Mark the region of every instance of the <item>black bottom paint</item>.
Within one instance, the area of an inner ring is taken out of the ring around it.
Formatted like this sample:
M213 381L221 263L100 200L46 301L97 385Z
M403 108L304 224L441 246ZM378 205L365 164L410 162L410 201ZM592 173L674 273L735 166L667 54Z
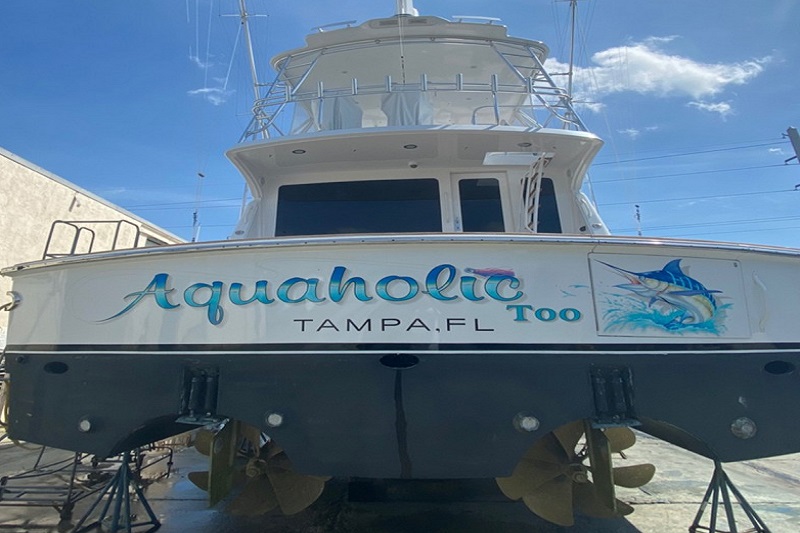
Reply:
M400 464L400 479L408 479L412 478L412 462L408 452L407 431L407 423L403 403L403 399L402 370L397 370L395 374L395 382L394 393L396 422L395 420L397 440L398 453Z
M200 352L187 346L163 346L157 351L123 353L117 350L63 348L46 354L29 347L9 347L6 355L14 386L10 388L9 435L16 439L105 457L190 428L175 421L189 409L244 421L267 432L289 455L299 473L345 477L435 479L508 476L526 450L541 436L568 422L604 413L596 391L604 392L609 407L623 399L622 408L607 411L613 416L636 417L643 431L701 455L727 462L800 452L800 347L743 345L741 353L707 345L701 353L666 345L648 354L644 345L609 354L605 345L548 346L517 351L487 351L464 345L453 351L411 351L408 346L392 346L378 352L375 345L349 350L340 345L303 353L215 351ZM629 374L622 395L612 385L598 388L597 368L622 369ZM733 422L747 417L758 426L755 437L741 440L731 430ZM536 432L520 433L513 420L522 411L538 418L542 424ZM271 411L283 414L286 422L278 428L267 428L263 419ZM205 394L192 400L192 378L205 376ZM84 418L92 424L88 433L78 429Z

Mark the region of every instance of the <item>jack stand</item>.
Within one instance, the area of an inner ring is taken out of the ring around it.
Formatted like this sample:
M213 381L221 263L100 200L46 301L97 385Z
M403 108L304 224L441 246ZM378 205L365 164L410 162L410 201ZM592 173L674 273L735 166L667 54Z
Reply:
M720 462L715 460L715 467L712 479L693 523L689 529L689 533L696 533L701 530L710 533L771 533L767 526L734 485L724 471ZM741 531L737 529L733 504L729 492L729 488L739 506L746 516L752 527ZM720 493L722 497L722 502L725 512L728 531L717 529L717 515ZM700 526L700 521L709 503L711 504L710 515L710 521L708 526Z
M107 516L110 506L114 502L114 509L111 515L111 528L103 531L114 533L123 529L127 533L132 533L132 528L151 526L145 533L150 533L157 530L161 525L147 501L140 487L136 481L132 481L132 472L130 468L131 460L131 451L125 451L122 457L122 463L116 473L101 492L99 497L73 529L73 533L84 533L94 529L103 527L103 523ZM146 522L132 523L134 517L131 513L131 485L132 483L135 495L148 515L150 520ZM97 520L87 525L83 525L90 517L107 494L108 498Z

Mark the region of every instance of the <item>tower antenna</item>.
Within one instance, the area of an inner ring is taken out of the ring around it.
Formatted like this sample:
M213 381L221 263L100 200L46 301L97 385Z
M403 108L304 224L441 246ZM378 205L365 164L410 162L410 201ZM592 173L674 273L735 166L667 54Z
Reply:
M396 0L396 16L406 15L415 16L419 16L418 10L414 8L413 4L413 0Z
M570 18L571 22L570 39L570 51L568 75L568 83L567 92L571 104L573 94L574 61L576 25L577 5L577 0L570 0Z
M798 132L797 128L789 127L784 135L786 137L788 137L794 150L795 154L794 156L784 161L788 163L789 161L796 160L800 161L800 135Z
M254 51L251 36L248 19L249 19L249 15L247 11L245 0L239 0L240 10L240 19L244 31L248 54L251 74L254 94L256 100L260 99L259 85L260 87L257 70Z

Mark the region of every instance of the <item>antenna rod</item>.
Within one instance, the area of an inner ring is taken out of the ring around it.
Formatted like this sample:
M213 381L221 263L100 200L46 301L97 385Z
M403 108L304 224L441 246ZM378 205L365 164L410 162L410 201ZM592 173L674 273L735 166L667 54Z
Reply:
M396 16L404 15L419 16L419 12L414 8L413 4L413 0L396 0Z
M260 85L258 77L253 47L248 19L248 15L245 3L245 0L239 0L240 10L240 17L241 23L244 29L245 39L247 46L255 101L260 100L260 93L259 89ZM246 182L243 189L242 199L241 214L245 211L249 187ZM262 139L266 139L269 133L263 128L261 132Z
M568 83L567 92L570 104L572 100L573 90L574 62L575 36L577 4L577 0L570 0L571 8L571 25L570 48L570 52L568 76Z
M245 0L239 0L240 8L240 17L241 23L244 29L246 44L247 44L250 67L253 84L254 95L256 100L260 99L259 87L259 83L254 53L248 20L248 14L246 9Z

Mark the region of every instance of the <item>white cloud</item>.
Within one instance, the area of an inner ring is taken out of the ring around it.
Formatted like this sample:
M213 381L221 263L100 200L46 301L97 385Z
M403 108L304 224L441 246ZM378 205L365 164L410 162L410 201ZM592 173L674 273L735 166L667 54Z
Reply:
M573 105L576 111L580 111L587 110L596 113L598 113L604 110L606 106L600 102L590 101L583 101L573 100Z
M629 128L621 130L617 130L619 134L626 136L632 140L636 140L644 133L648 133L653 132L659 130L659 126L648 126L642 129L633 128Z
M740 85L746 83L763 72L765 64L769 62L769 58L732 63L703 63L677 55L670 55L659 49L658 44L669 42L673 38L651 38L645 41L621 47L616 47L593 54L592 61L599 66L588 68L584 75L590 79L594 89L601 94L629 91L660 96L679 95L687 95L695 99L716 95L730 85Z
M686 105L700 110L719 114L723 119L734 112L729 102L713 102L691 101Z
M633 128L627 128L629 129L622 130L618 130L618 133L628 137L633 140L637 139L641 134L641 131L637 129Z
M580 106L594 112L602 106L597 102L604 97L615 93L632 92L660 97L688 97L692 99L691 107L718 113L723 117L733 112L730 102L708 103L704 99L720 94L730 86L748 83L763 72L766 65L772 61L771 57L728 63L704 63L685 57L665 52L661 47L675 40L676 36L653 37L624 46L614 47L595 53L591 59L595 66L575 69L575 101L595 102ZM548 59L546 66L552 72L566 72L569 66L556 60Z
M212 104L216 106L224 104L233 92L218 88L202 88L188 91L188 94L193 96L198 95L202 97Z
M204 70L214 66L214 62L205 62L201 60L198 56L190 54L189 56L189 60L198 67Z

